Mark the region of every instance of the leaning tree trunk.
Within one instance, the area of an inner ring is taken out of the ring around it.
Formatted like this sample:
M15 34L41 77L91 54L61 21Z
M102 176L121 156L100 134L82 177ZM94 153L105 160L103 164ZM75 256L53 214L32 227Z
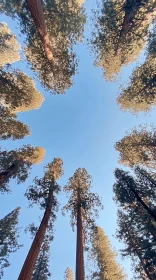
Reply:
M83 235L82 217L82 207L78 207L77 216L77 239L76 256L76 280L83 280L85 279L84 266L84 252Z
M43 12L41 0L26 0L28 9L30 12L33 19L35 25L40 36L46 56L49 62L51 62L53 61L53 57L52 50L50 44L49 35L48 35Z
M156 215L148 206L141 198L138 194L136 190L134 189L133 188L129 183L128 185L130 189L133 193L137 199L148 213L154 220L155 222L156 220Z
M52 205L53 201L53 193L52 186L49 191L48 203L42 220L38 230L36 234L32 244L25 261L19 276L18 279L19 280L31 280L34 268L39 254L42 243L43 242L46 231L48 224L49 219L51 214Z

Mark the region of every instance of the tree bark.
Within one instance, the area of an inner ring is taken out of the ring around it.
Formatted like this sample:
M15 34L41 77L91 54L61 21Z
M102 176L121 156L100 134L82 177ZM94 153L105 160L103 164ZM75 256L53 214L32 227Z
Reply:
M133 193L137 199L141 204L144 208L154 220L155 222L156 220L156 215L147 205L141 198L138 194L137 191L136 192L130 184L128 184L128 185L130 189Z
M50 63L53 61L53 57L52 50L50 44L49 35L48 35L43 12L41 0L26 0L28 9L30 12L33 19L35 25L40 36L40 38L42 42L45 53L47 58Z
M51 214L52 205L53 201L53 187L51 186L49 190L48 203L42 220L38 230L36 234L32 244L25 261L19 276L18 279L19 280L31 280L31 279L36 262L39 254L42 243L43 242L46 231L48 224L49 219Z
M77 212L77 239L76 256L76 280L83 280L85 279L84 266L84 250L83 237L83 233L82 216L82 208L83 207L79 206Z

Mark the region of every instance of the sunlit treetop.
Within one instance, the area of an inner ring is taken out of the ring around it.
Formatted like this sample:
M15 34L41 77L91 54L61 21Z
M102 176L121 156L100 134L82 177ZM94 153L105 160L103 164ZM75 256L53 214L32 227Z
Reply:
M65 270L64 280L74 280L74 278L72 270L71 271L70 267L66 267L68 268Z
M30 135L30 131L28 126L21 122L16 119L17 118L16 114L12 113L11 113L9 109L4 107L1 104L0 107L0 138L1 140L10 139L14 140L23 138L26 136Z
M70 211L71 223L72 228L74 229L77 222L77 217L78 209L82 208L81 209L82 216L83 230L85 241L87 242L89 241L88 237L89 235L88 233L93 229L95 224L95 220L98 216L99 208L103 208L101 200L97 194L95 193L90 192L90 190L92 186L92 179L85 168L78 168L72 177L70 177L67 183L64 188L64 190L67 194L68 200L67 204L63 207L63 213Z
M35 86L33 80L28 76L22 72L17 70L5 71L2 69L0 69L0 99L4 106L9 107L10 111L14 113L19 112L23 112L39 108L44 99L42 95L35 89Z
M150 34L148 42L149 41L147 49L147 57L144 63L134 69L127 88L121 90L121 91L118 98L117 97L117 102L121 110L129 111L135 114L136 114L141 111L146 112L150 111L152 107L156 105L156 74L155 76L156 66L156 25L150 33Z
M6 23L0 23L0 67L4 66L6 64L10 64L19 60L20 60L20 56L19 51L20 47L16 39L15 35L11 34L11 33Z
M117 254L116 251L111 248L111 245L105 233L101 227L96 227L93 232L92 236L91 237L91 241L92 245L91 250L89 253L89 258L91 266L91 274L89 279L102 280L126 280L127 278L123 270L117 262L116 259Z
M141 0L139 4L136 0L123 2L122 0L109 0L105 1L103 0L102 3L98 3L99 7L93 14L95 24L94 25L94 30L92 33L92 37L91 41L92 49L95 54L95 64L103 69L103 75L106 80L113 80L120 71L122 66L124 66L133 61L135 61L143 48L145 44L148 33L148 29L154 15L154 1L146 1L144 4Z
M140 126L140 129L138 129L134 128L132 131L128 132L126 136L124 136L121 140L116 143L115 147L116 149L119 153L119 163L124 165L127 166L142 165L151 168L156 168L156 129L153 127L151 131L147 130L146 126Z

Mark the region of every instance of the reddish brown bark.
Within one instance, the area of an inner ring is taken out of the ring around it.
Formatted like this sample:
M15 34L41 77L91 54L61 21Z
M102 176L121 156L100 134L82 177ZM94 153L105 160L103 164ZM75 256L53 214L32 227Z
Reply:
M33 19L35 25L40 36L46 56L49 62L51 62L53 61L53 57L52 50L50 46L50 44L49 35L48 35L46 26L45 22L44 15L42 7L41 0L26 0L28 9L30 12Z
M19 276L18 279L19 280L31 280L31 279L35 265L36 262L39 254L42 243L43 242L46 231L48 224L49 219L51 214L52 205L53 201L53 193L52 186L49 191L48 204L45 211L44 215L38 230L32 244L25 261Z
M76 256L76 280L83 280L85 279L84 266L84 250L83 237L83 233L82 216L82 207L78 207L77 216L77 239Z

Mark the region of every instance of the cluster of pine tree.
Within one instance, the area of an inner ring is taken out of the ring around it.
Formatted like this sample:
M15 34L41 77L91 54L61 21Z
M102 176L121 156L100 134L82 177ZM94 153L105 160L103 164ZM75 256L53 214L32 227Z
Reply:
M137 113L141 111L148 112L156 103L156 25L153 21L155 14L155 1L139 0L102 0L99 4L99 9L93 13L94 17L95 27L92 34L91 45L95 55L95 64L102 67L105 79L113 80L120 71L122 67L137 59L148 40L145 62L134 69L128 87L122 90L117 99L120 109ZM115 236L126 245L121 253L124 258L130 256L133 262L134 279L156 280L156 209L155 205L156 197L156 131L154 127L149 130L143 125L140 129L135 128L114 145L120 156L119 162L131 169L131 173L120 169L115 169L114 199L118 206L118 228ZM20 1L0 0L0 12L18 20L21 31L25 36L25 47L24 52L30 68L34 71L45 89L54 93L63 93L73 84L73 77L77 68L77 60L74 48L75 43L82 40L86 17L82 0L32 0ZM67 195L67 203L62 210L63 214L70 211L71 225L76 232L76 263L75 280L91 279L100 280L125 280L126 276L123 270L116 261L116 251L112 249L109 241L103 229L96 224L99 210L103 208L101 200L96 193L91 192L92 179L85 168L78 168L64 187L64 191ZM11 33L6 23L0 23L0 140L13 140L22 139L31 134L28 126L17 119L17 113L38 109L43 101L43 97L36 88L33 80L19 69L14 68L10 65L20 60L20 47L15 36ZM32 185L28 187L25 196L32 206L37 204L44 213L38 229L33 223L28 228L32 235L33 241L22 268L19 274L18 280L47 280L51 278L50 265L50 245L54 238L54 223L56 219L59 202L58 198L61 188L57 181L63 174L63 162L61 158L54 158L52 162L46 164L43 178L35 177ZM13 178L17 184L23 183L28 178L32 165L41 163L44 157L45 150L38 146L25 145L20 148L8 151L0 148L0 190L2 194L11 192L10 183ZM21 246L18 242L19 233L18 220L20 208L18 207L0 220L0 280L3 276L4 269L9 266L9 255L18 250ZM73 271L68 267L65 272L64 280L74 280ZM85 259L85 248L88 253L88 260L91 268L88 277L86 272Z

